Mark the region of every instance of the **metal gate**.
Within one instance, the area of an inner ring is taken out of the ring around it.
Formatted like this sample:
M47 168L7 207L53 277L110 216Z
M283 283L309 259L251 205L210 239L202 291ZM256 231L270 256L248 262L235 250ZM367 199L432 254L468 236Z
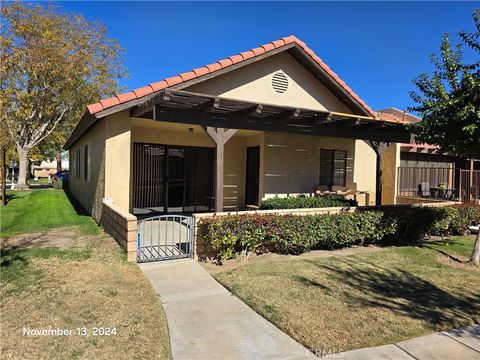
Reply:
M138 221L137 258L137 262L145 262L184 258L193 256L194 238L194 221L193 217L178 215L162 215L143 219Z

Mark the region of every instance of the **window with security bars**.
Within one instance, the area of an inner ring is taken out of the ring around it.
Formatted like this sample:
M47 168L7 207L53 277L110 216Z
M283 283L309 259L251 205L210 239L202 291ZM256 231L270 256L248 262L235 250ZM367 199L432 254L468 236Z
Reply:
M89 174L89 167L90 169L89 160L89 148L88 144L84 146L84 180L86 181L90 181Z
M343 150L327 149L320 149L320 172L319 185L322 186L332 187L333 186L345 186L346 182L346 167L347 151Z
M77 149L76 162L76 169L75 167L76 175L77 179L80 179L80 163L81 150L79 149Z

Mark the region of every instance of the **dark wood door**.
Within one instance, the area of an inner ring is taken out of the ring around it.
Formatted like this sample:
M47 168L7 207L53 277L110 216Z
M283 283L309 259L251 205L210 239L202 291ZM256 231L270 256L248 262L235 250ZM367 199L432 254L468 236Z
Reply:
M259 199L259 184L260 162L260 147L256 146L257 147L248 147L246 155L246 175L245 198L245 205L258 205Z

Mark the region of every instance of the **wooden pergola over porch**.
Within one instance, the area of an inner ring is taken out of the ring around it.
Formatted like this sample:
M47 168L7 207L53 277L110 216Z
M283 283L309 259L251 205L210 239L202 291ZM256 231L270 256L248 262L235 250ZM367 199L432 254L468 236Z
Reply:
M215 208L217 212L223 211L223 179L224 147L227 141L240 129L319 136L336 137L365 140L370 141L377 155L377 204L381 196L381 163L383 151L390 142L401 143L410 142L411 136L403 123L383 120L378 118L325 111L264 104L178 90L166 89L147 98L141 103L131 108L131 117L150 119L161 121L200 125L216 144L215 199Z

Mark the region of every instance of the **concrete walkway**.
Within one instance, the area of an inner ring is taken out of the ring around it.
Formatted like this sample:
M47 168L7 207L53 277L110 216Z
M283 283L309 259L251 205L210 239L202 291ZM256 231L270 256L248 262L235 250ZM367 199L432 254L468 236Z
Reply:
M165 312L169 329L171 348L174 360L202 360L219 359L223 360L246 359L269 359L282 360L311 359L315 357L311 352L260 316L213 279L198 263L190 259L183 259L170 261L140 264L141 269L150 281L160 298ZM325 358L339 358L343 360L434 360L439 359L480 360L480 324L464 328L411 339L394 344L333 354Z
M141 269L150 281L160 298L166 315L169 330L171 347L174 360L202 360L219 359L223 360L246 359L264 359L287 360L315 358L308 350L260 316L245 304L230 293L218 283L196 262L190 259L177 260L144 264L140 264Z
M464 360L480 360L480 324L468 327L434 334L402 341L398 343L371 348L360 349L342 353L341 359L344 360L441 360L449 359Z

